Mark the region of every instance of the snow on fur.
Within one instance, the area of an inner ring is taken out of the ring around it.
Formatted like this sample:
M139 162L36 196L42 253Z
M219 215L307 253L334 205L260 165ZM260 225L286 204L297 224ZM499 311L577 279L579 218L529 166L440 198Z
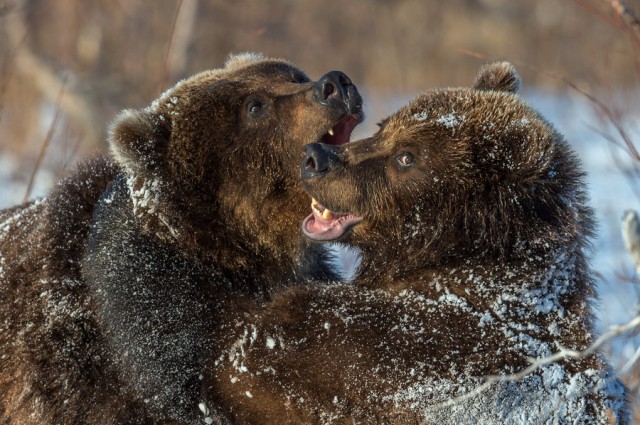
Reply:
M483 68L473 88L437 89L425 93L381 123L379 132L367 139L330 150L331 165L323 176L303 177L304 187L319 203L334 210L356 213L364 219L345 238L363 251L361 267L352 285L311 285L282 292L251 314L237 313L222 355L216 356L213 365L235 418L241 421L261 412L266 423L284 417L283 422L330 424L335 423L540 424L629 424L627 392L601 353L544 364L520 379L513 378L533 363L563 350L583 351L595 341L592 311L594 284L587 256L593 225L579 163L562 135L516 96L519 78L510 64L500 63ZM410 152L415 159L409 167L393 160L402 152ZM265 343L270 339L280 341L275 347ZM320 146L313 154L323 155ZM251 392L251 402L243 394Z

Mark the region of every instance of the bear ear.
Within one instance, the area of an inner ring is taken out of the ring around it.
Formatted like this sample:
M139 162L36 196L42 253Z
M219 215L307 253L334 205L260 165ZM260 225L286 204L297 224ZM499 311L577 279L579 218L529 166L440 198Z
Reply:
M511 63L504 61L483 65L482 67L477 75L472 87L477 90L492 91L505 91L515 93L520 89L520 76Z
M141 110L123 110L116 118L109 128L108 140L112 154L116 161L129 172L140 172L152 169L164 155L167 148L170 136L170 124L163 116L154 114L148 109Z
M265 60L264 56L260 53L244 52L245 53L233 54L229 55L225 62L225 70L233 70L238 69L250 64L259 62Z

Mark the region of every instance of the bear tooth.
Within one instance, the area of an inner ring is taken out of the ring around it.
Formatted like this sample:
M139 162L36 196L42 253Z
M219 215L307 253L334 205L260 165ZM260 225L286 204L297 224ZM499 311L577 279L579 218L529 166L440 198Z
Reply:
M312 198L312 202L311 203L312 207L314 207L318 205L320 203L314 198Z
M209 410L205 403L199 403L198 406L201 412L206 416L209 414Z
M331 136L334 136L334 132L333 128L332 128L328 130L328 134Z
M326 209L322 212L322 218L325 220L331 220L334 216L334 215L330 210Z

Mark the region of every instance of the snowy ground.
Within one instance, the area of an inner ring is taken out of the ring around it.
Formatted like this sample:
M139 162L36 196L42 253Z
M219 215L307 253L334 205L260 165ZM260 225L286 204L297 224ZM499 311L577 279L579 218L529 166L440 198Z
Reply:
M599 121L590 103L580 95L562 97L537 93L524 93L521 95L559 129L578 152L588 176L588 183L593 205L596 211L599 226L597 238L594 242L593 266L599 275L600 310L598 314L603 330L612 324L625 322L637 312L636 308L640 297L640 286L624 282L619 276L634 277L632 264L625 251L620 233L620 222L623 212L627 209L640 210L640 179L636 181L624 170L632 170L634 165L624 150L604 139L594 128L616 134ZM4 208L22 201L30 171L0 152L0 208ZM354 138L363 137L375 130L375 122L407 102L402 100L376 99L365 92L365 98L370 100L369 105L384 105L369 111L366 124L355 133ZM32 193L36 196L43 196L50 187L57 173L44 169L39 172ZM637 345L625 338L613 344L614 358L631 356ZM344 257L348 266L352 262L351 257ZM635 134L640 147L640 132Z
M594 112L593 106L580 95L560 99L541 95L525 95L526 98L561 131L576 150L581 158L586 172L591 202L596 212L598 227L592 258L592 266L599 275L598 281L600 298L600 307L599 316L603 331L612 325L626 322L638 312L637 308L640 300L640 284L628 282L637 278L633 271L633 265L624 247L621 234L621 221L624 211L628 209L640 210L640 179L634 171L639 165L631 159L626 150L605 139L598 131L603 131L619 140L614 130L601 122ZM616 341L612 346L614 359L629 358L637 348L640 339L631 340L627 338ZM631 119L624 124L640 147L640 134ZM637 108L635 113L628 116L632 117L637 116Z
M22 202L25 198L30 172L30 170L25 169L24 165L16 162L13 158L0 154L0 208L5 208ZM30 198L45 196L55 180L55 174L49 170L43 169L38 172L32 189Z

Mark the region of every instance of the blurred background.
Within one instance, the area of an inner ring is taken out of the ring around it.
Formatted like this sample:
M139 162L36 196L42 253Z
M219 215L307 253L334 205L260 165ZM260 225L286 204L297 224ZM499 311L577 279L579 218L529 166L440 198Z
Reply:
M144 106L176 81L197 71L221 66L230 52L255 51L288 59L304 68L313 79L332 69L344 70L366 92L377 98L368 97L370 125L392 109L384 99L404 99L432 86L469 84L483 61L505 58L517 64L526 88L566 92L569 87L557 75L590 92L635 87L638 81L636 46L626 37L608 2L582 0L451 0L447 1L403 0L394 1L334 0L305 1L205 0L0 0L0 147L17 158L34 161L58 111L55 140L63 145L49 148L63 164L73 156L104 147L105 126L121 108ZM55 101L64 85L62 101Z
M503 58L514 63L524 79L521 95L562 131L583 159L600 225L593 256L601 298L599 314L602 330L638 315L639 280L620 236L620 220L625 209L640 209L639 156L637 152L640 82L640 1L634 0L450 0L445 2L433 0L271 0L267 2L252 0L0 0L0 209L46 193L56 179L75 162L98 151L106 151L105 130L117 112L124 108L146 106L175 81L201 70L222 66L229 52L255 51L289 60L303 68L314 79L335 68L348 73L365 96L367 120L356 132L355 138L372 133L378 121L428 87L469 85L482 63ZM607 348L618 370L640 355L637 331L617 337ZM640 371L637 366L624 368L623 377L631 389L636 405Z

